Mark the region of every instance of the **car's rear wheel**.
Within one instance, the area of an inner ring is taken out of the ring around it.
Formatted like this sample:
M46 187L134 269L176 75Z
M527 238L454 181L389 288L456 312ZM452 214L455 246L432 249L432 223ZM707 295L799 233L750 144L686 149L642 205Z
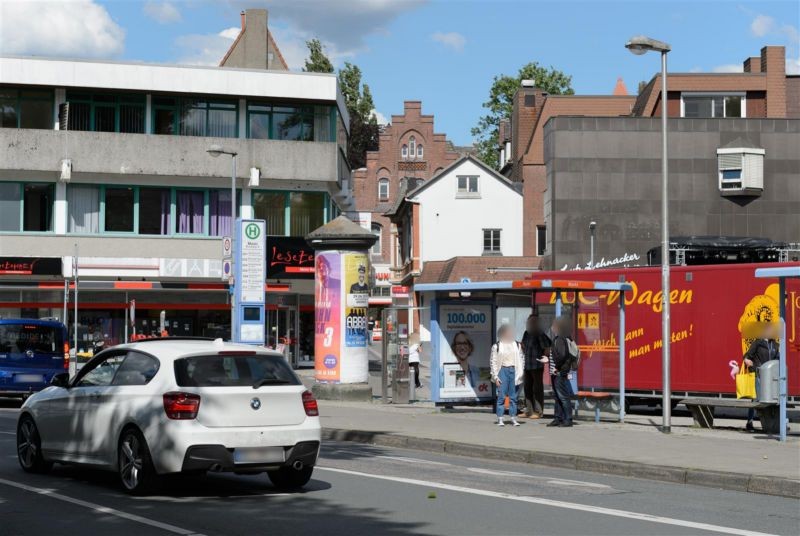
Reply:
M142 494L152 490L156 483L157 478L147 444L141 433L133 428L128 428L123 433L120 439L118 453L118 471L121 483L126 492L133 494Z
M19 421L17 431L17 447L18 459L21 466L26 472L35 473L44 473L49 471L52 467L52 462L46 461L43 457L41 447L41 438L33 418L28 415L23 415Z
M268 477L275 487L284 490L296 490L301 488L307 484L310 480L313 472L313 466L305 466L299 470L291 467L282 467L279 469L267 472Z

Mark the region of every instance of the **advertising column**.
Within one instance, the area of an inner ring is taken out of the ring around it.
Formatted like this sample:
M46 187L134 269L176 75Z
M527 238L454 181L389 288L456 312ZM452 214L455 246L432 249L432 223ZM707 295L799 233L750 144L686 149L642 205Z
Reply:
M367 316L369 289L367 280L369 261L366 253L354 252L324 251L316 254L316 273L315 309L316 319L315 342L315 374L317 382L334 383L362 383L368 381Z

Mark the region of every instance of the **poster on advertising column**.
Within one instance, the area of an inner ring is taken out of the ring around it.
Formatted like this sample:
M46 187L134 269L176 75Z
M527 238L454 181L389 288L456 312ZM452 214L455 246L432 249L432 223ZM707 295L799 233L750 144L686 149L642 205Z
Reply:
M439 398L443 400L459 400L488 399L492 397L490 370L490 351L493 340L492 325L492 306L488 304L440 304L439 309L439 324L441 332L439 344L440 366L440 381Z
M315 287L315 377L317 381L335 383L340 381L341 354L341 264L341 255L337 252L320 252L315 259L316 280Z
M369 269L367 255L362 253L347 253L343 255L344 267L344 287L347 291L345 314L345 348L367 348L367 312L369 304L369 287L367 280Z

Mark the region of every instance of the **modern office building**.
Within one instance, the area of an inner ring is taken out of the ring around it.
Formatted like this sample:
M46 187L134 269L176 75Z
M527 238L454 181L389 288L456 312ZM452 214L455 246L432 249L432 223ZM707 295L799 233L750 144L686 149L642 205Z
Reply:
M232 156L214 157L207 152L215 144L236 155L236 216L267 220L268 243L266 340L282 345L293 364L313 355L313 256L301 238L349 207L352 186L346 152L349 120L335 75L289 72L274 64L281 55L266 28L266 12L247 11L241 34L220 67L179 66L20 57L0 57L0 299L1 317L63 317L64 281L74 281L73 257L79 278L78 322L82 341L100 333L108 345L122 341L134 330L146 334L160 331L162 311L168 333L182 335L228 336L230 323L228 287L221 274L222 237L231 235ZM72 327L72 291L67 321ZM135 302L135 323L130 322Z

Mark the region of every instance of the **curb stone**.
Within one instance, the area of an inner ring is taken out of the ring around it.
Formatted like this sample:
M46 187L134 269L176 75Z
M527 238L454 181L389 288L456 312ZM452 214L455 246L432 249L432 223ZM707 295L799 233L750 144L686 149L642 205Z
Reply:
M374 432L334 428L323 428L322 440L345 441L455 455L473 458L516 462L650 480L699 486L800 499L800 480L747 474L647 464L575 455L568 455L546 452L492 447L396 434L388 432Z

